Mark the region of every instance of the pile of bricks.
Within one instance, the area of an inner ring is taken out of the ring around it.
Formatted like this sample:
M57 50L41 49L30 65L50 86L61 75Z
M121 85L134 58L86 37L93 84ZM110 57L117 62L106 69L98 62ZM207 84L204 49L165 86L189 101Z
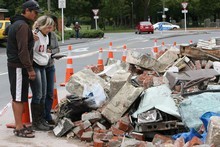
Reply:
M212 62L209 58L195 59L191 58L191 60L187 58L187 53L181 52L183 56L179 56L180 54L175 51L167 50L160 51L156 56L157 59L151 58L136 52L128 52L127 61L129 68L129 74L122 74L126 80L117 81L117 79L111 83L116 83L119 87L112 85L110 85L109 95L110 99L101 107L98 110L82 114L81 120L73 122L69 128L68 134L63 133L69 138L72 137L76 137L82 141L86 141L88 146L103 147L131 146L144 147L158 147L162 146L179 147L203 146L212 147L212 145L205 145L198 137L194 137L187 142L181 137L175 140L167 136L169 135L154 134L153 138L150 142L146 141L146 132L136 132L134 122L132 122L128 112L135 101L145 89L156 86L171 82L166 80L163 75L167 70L178 71L178 72L190 70L191 71L212 68ZM181 85L177 82L170 86L173 94L180 94L182 90ZM87 67L95 73L99 73L101 72L95 65ZM86 80L75 84L73 89L74 91L76 86L81 85L80 89L83 89L83 83L90 81ZM84 75L77 75L75 79L79 79L87 74L92 75L91 73L84 72ZM187 89L189 93L196 90L195 85ZM101 80L102 85L106 85L103 80ZM163 129L163 134L167 133ZM175 67L177 68L170 69L170 67ZM76 83L73 79L72 83ZM184 100L183 96L181 100ZM80 95L79 91L77 94Z

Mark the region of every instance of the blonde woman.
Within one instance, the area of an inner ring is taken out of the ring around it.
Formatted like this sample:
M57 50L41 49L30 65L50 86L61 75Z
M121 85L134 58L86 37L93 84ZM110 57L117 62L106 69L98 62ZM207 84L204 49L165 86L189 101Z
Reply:
M33 26L33 32L35 37L37 36L38 39L35 39L35 44L33 50L34 54L33 65L36 75L36 76L35 80L30 81L30 84L32 92L31 110L32 112L32 128L35 130L44 131L48 131L51 129L49 125L46 122L44 118L44 110L46 94L46 89L47 85L46 80L46 75L45 71L46 65L47 65L51 54L47 52L47 46L49 42L48 33L52 31L54 24L54 22L52 18L48 16L40 16L36 21Z

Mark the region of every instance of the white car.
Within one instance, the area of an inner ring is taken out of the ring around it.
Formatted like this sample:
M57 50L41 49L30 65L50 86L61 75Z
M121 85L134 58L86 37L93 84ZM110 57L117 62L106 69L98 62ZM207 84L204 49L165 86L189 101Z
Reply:
M178 29L181 27L178 25L174 25L168 22L159 22L153 25L155 31L156 30L173 30Z

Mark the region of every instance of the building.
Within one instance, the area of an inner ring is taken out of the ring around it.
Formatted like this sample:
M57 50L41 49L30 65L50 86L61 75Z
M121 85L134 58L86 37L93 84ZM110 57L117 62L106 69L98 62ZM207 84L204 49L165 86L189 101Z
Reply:
M6 9L0 8L0 20L4 20L5 18L4 14L10 11L7 10L9 9Z

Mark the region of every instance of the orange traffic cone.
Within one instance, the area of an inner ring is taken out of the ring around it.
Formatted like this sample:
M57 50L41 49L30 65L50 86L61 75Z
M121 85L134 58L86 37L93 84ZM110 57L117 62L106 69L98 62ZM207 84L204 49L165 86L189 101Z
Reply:
M24 108L22 116L22 123L25 125L30 125L31 124L30 119L29 104L28 102L24 102L24 104L23 102ZM15 124L13 123L9 123L11 124L6 124L6 127L9 128L15 128Z
M97 66L100 71L103 71L104 69L103 61L102 57L103 49L101 47L99 50L98 62Z
M161 50L164 50L165 49L165 45L164 40L161 44Z
M72 66L73 62L72 58L71 57L72 46L70 44L68 47L68 53L67 62L66 71L65 82L61 83L60 86L65 86L66 84L69 80L72 75L73 75L74 71Z
M113 58L112 43L111 41L109 44L109 47L108 58Z
M177 43L175 41L173 44L174 49L175 48L176 48Z
M153 56L156 57L156 55L158 52L157 40L155 38L154 43L153 52Z
M125 44L123 47L123 52L122 59L120 59L124 62L126 62L126 54L127 48Z
M54 86L53 99L52 110L56 110L55 109L58 104L58 97L57 88L56 79L56 75L55 73L54 80Z
M24 110L22 116L22 120L23 124L30 124L30 117L29 104L30 103L26 102L24 104Z

